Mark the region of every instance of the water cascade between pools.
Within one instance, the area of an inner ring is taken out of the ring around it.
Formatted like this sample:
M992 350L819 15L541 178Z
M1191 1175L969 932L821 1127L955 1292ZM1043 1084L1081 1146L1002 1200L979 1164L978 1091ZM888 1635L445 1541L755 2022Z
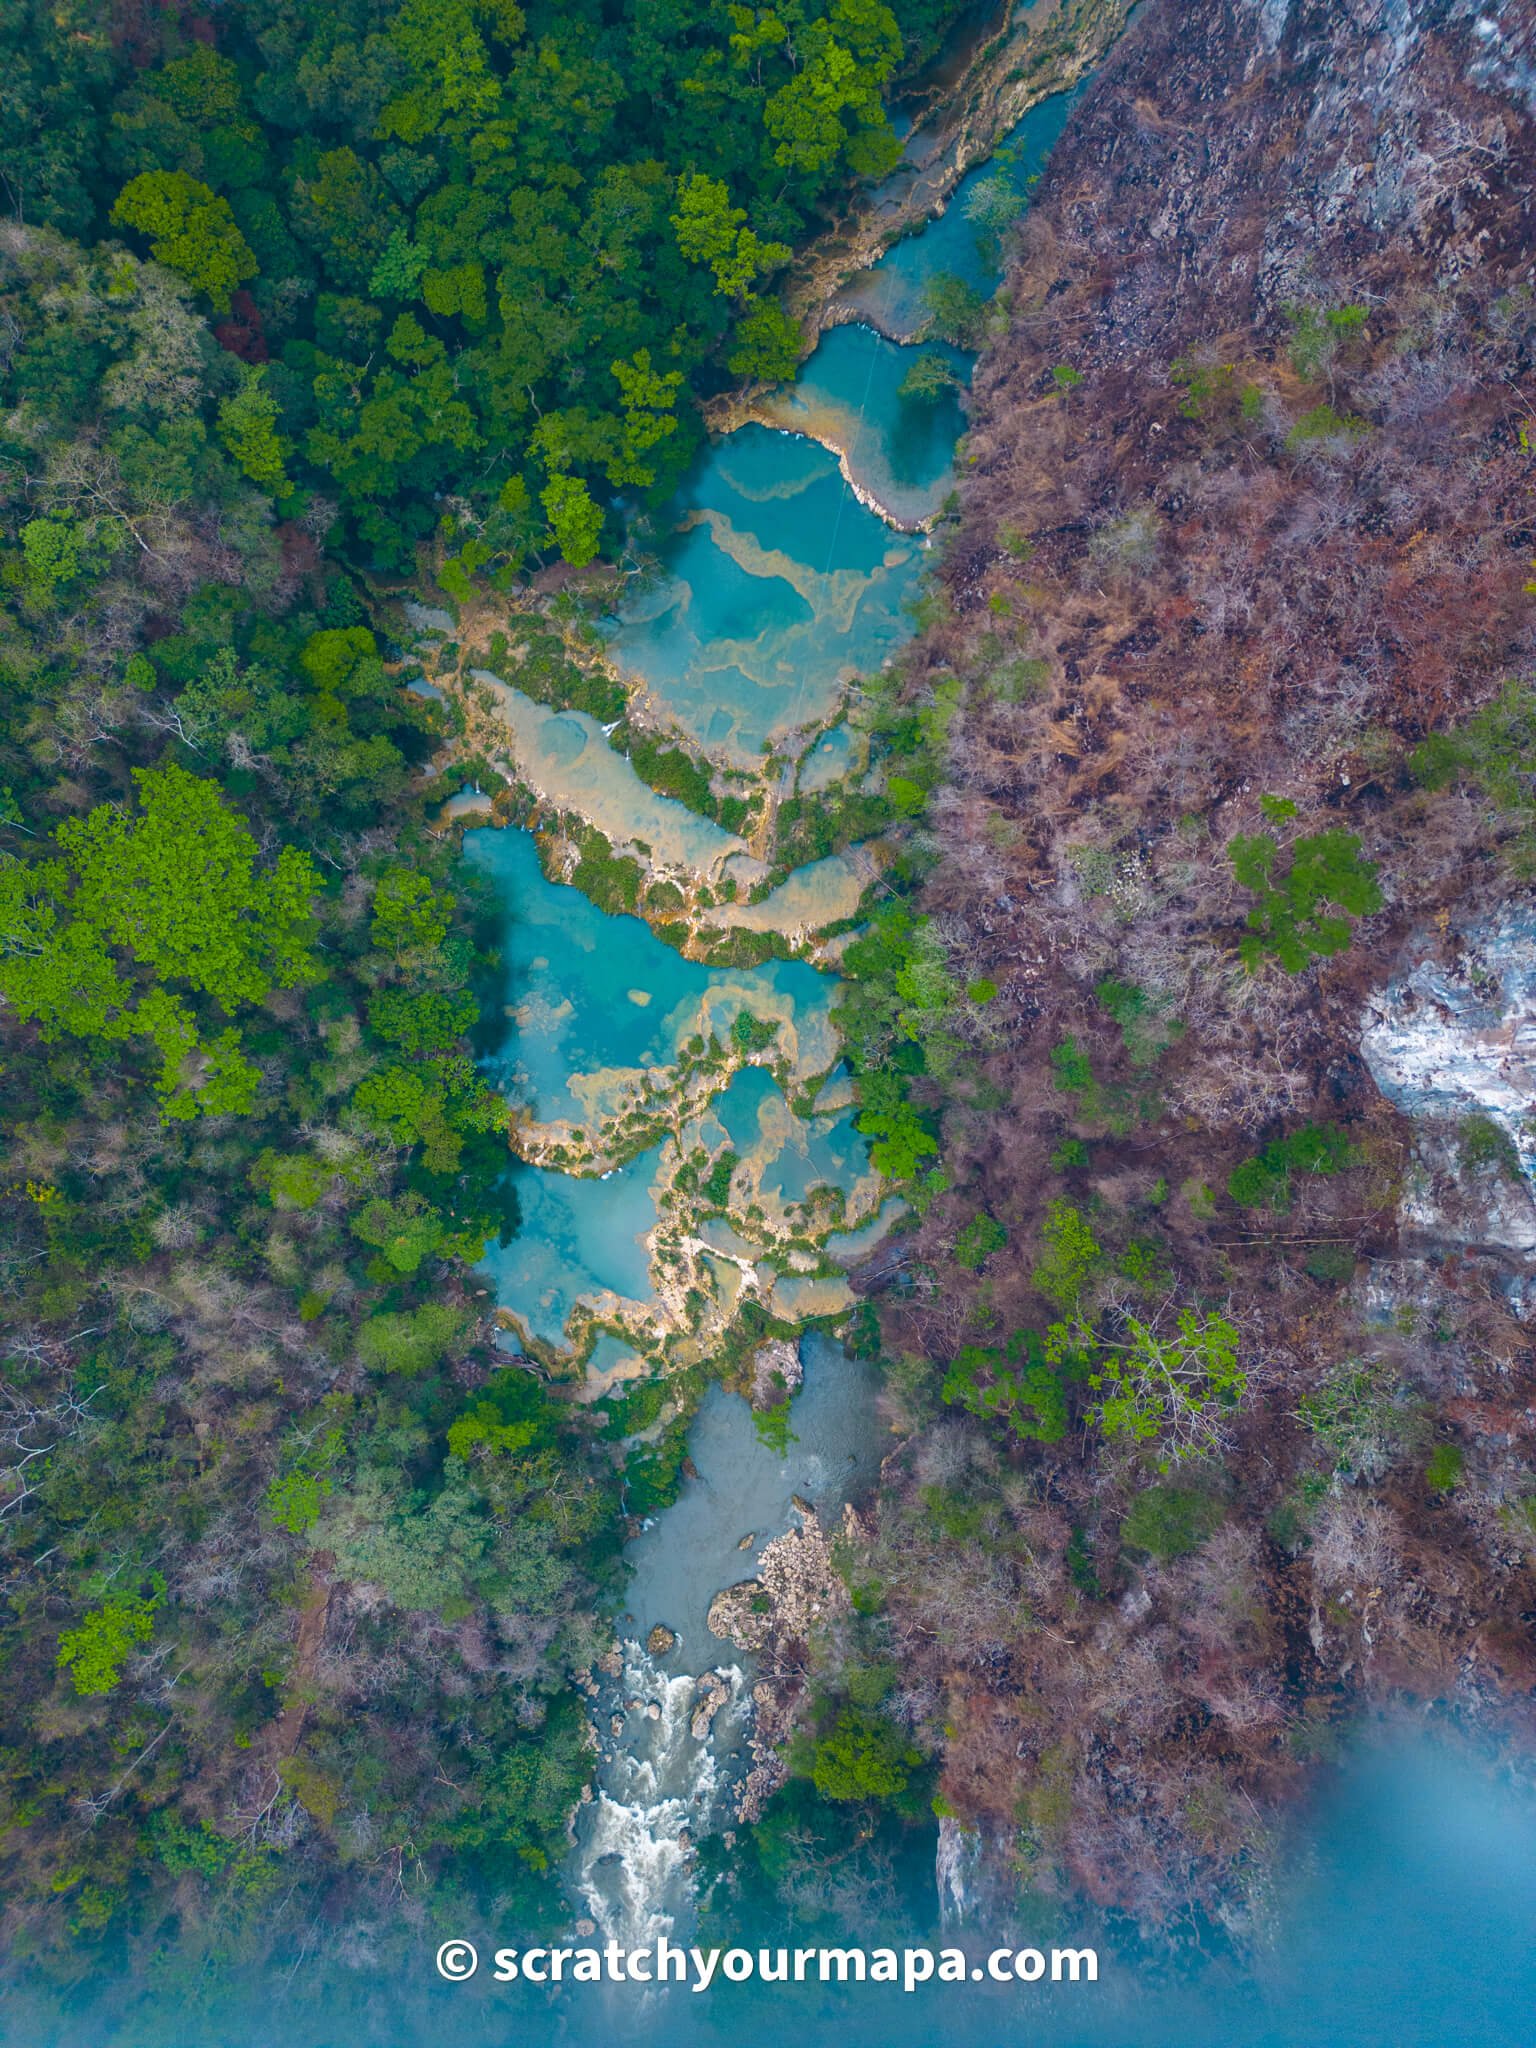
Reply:
M731 971L688 962L635 917L607 915L573 887L545 879L531 835L517 828L470 832L465 854L495 880L512 910L504 999L511 1030L491 1069L530 1121L518 1134L521 1232L483 1268L520 1338L584 1360L588 1400L615 1393L647 1371L647 1350L670 1332L670 1358L702 1357L746 1293L795 1323L852 1304L836 1265L864 1255L899 1211L868 1164L830 1017L833 975L802 959ZM1006 178L1018 201L1066 117L1063 95L1029 112L992 166L963 180L949 209L844 290L852 322L830 328L794 387L709 449L677 501L656 576L612 620L609 659L696 748L723 766L761 771L765 752L808 735L785 785L823 789L867 772L839 711L850 676L875 669L909 637L929 524L950 491L970 358L943 350L956 383L937 400L903 396L926 279L944 271L990 291L998 276L965 208L976 179ZM707 1628L713 1593L749 1575L762 1544L788 1529L797 1497L828 1518L875 1480L881 1451L872 1377L819 1329L805 1338L787 1451L760 1442L746 1401L712 1384L693 1425L688 1449L697 1475L629 1547L632 1576L618 1657L594 1705L601 1749L596 1798L580 1814L571 1886L604 1935L635 1943L687 1922L690 1845L700 1829L727 1824L752 1710L749 1662ZM509 732L519 774L546 800L713 880L760 878L743 840L645 786L591 717L547 709L492 672L478 672ZM722 922L808 934L851 914L874 867L854 852L804 867L757 904L725 889ZM731 1219L698 1223L681 1159L704 1153L731 1178ZM772 1065L709 1061L742 1018L772 1034ZM662 1128L643 1146L634 1137L662 1102L684 1117L682 1148ZM712 1308L690 1341L686 1303L707 1297ZM915 138L896 180L912 178L923 144Z

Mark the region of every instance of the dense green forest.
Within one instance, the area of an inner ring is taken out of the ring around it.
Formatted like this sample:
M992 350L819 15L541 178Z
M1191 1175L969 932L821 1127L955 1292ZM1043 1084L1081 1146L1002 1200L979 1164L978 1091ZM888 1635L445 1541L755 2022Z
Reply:
M493 1351L471 1262L517 1220L503 1191L506 1107L476 1076L476 988L497 947L495 915L426 824L438 712L390 677L372 595L429 557L450 590L560 555L579 565L618 532L611 505L667 493L699 440L698 399L735 376L786 373L798 342L770 287L796 244L894 155L886 89L937 44L947 11L932 0L758 9L694 3L516 8L509 0L250 0L206 16L183 6L62 4L9 10L0 91L0 1120L3 1124L0 1849L11 1952L69 1981L103 1953L259 1949L321 1884L359 1901L472 1891L520 1914L555 1908L547 1873L587 1767L583 1710L568 1683L601 1644L597 1612L617 1582L620 1521L609 1466L567 1408ZM321 1654L329 1586L352 1577L378 1595Z
M91 244L112 235L179 277L232 360L220 385L223 444L286 517L379 570L408 571L414 546L437 532L451 547L449 575L518 570L530 554L556 547L573 564L593 559L612 495L664 499L700 442L696 399L734 376L779 377L793 369L800 339L771 289L794 247L855 182L889 170L899 150L883 101L895 75L934 48L955 0L845 0L757 9L698 0L521 8L510 0L249 1L206 21L186 10L16 9L6 41L4 180L15 217Z

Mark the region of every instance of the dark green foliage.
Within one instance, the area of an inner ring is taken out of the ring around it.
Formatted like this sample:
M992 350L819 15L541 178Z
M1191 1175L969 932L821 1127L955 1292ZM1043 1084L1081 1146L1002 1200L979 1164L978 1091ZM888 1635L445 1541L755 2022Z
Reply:
M899 68L929 46L956 9L942 0L816 0L789 19L766 15L738 34L703 11L574 16L536 0L526 9L498 0L382 0L378 7L321 9L308 0L241 0L220 10L218 51L194 41L174 11L95 42L65 13L26 10L4 34L10 97L1 165L28 218L84 235L111 230L152 253L223 319L232 344L265 369L287 475L338 504L345 543L384 566L408 568L413 547L444 523L445 585L461 601L473 576L505 577L533 551L557 549L574 565L593 559L614 492L661 499L685 470L701 438L696 399L733 375L786 375L801 341L771 290L796 241L822 222L854 181L881 175L899 154L882 102Z
M1266 1208L1279 1215L1291 1206L1293 1173L1331 1175L1346 1170L1357 1158L1346 1131L1334 1124L1306 1125L1265 1145L1259 1153L1241 1162L1230 1174L1227 1185L1230 1197L1243 1208Z
M517 649L509 653L504 645L490 648L485 664L497 675L531 697L558 710L572 709L584 712L601 724L610 725L624 717L627 701L623 686L600 669L584 669L571 659L557 633L528 630Z
M995 1219L984 1212L974 1217L961 1231L956 1241L955 1258L960 1265L971 1271L979 1270L990 1256L1007 1242L1007 1230Z
M720 1210L725 1208L729 1199L732 1178L739 1159L735 1151L725 1150L716 1158L707 1177L700 1186L700 1199L712 1209Z
M1272 834L1239 835L1230 842L1228 853L1236 880L1260 899L1247 916L1249 931L1240 942L1241 958L1251 973L1270 955L1289 973L1299 972L1315 958L1330 958L1349 947L1352 920L1379 911L1383 900L1374 863L1361 860L1359 836L1336 828L1295 839L1284 867L1278 839Z
M879 834L893 822L897 811L887 792L864 790L854 786L840 785L832 789L793 796L780 805L776 815L776 877Z
M928 316L926 335L962 349L975 350L983 340L990 302L973 285L953 274L939 273L929 278L923 286L923 299Z
M1087 1598L1096 1600L1105 1597L1085 1530L1074 1526L1070 1533L1066 1549L1066 1561L1069 1575L1075 1588Z
M1427 1462L1424 1475L1426 1484L1433 1493L1450 1493L1461 1483L1465 1465L1465 1455L1460 1446L1452 1442L1442 1442L1435 1447Z
M165 272L115 246L95 255L28 227L0 253L0 301L10 342L0 373L0 771L6 884L0 1118L16 1163L0 1180L9 1384L37 1423L19 1451L28 1478L4 1522L0 1642L12 1825L0 1846L7 1892L37 1899L31 1951L50 1968L75 1940L132 1945L163 1924L162 1901L239 1947L286 1940L355 1851L346 1816L366 1812L437 1881L517 1892L559 1839L584 1765L579 1730L559 1703L612 1549L613 1490L595 1485L579 1431L526 1371L502 1376L465 1265L513 1227L503 1102L482 1084L469 1041L497 933L472 876L426 827L427 764L440 714L389 673L357 586L314 548L303 490L285 364L253 380ZM242 198L265 164L255 123L198 112L227 89L224 58L193 54L124 78L121 160L94 185L97 136L78 134L85 198L57 162L57 214L103 209L131 175L161 88L167 121L262 260L274 245ZM489 1675L445 1641L428 1666L393 1658L391 1602L540 1645L519 1676ZM249 1755L296 1700L279 1790L286 1846L252 1847L191 1816L238 1812ZM370 1586L353 1652L376 1672L366 1696L340 1691L301 1644L333 1577ZM278 1902L266 1927L238 1918L258 1892ZM77 1811L117 1787L86 1838ZM467 1413L452 1367L482 1383ZM13 164L29 145L11 129L1 145Z
M683 748L661 742L655 736L622 727L610 737L612 745L621 746L641 780L658 793L678 801L700 815L725 823L722 813L729 799L719 799L714 793L709 770Z
M1512 1138L1490 1117L1475 1114L1464 1119L1458 1133L1458 1158L1463 1171L1469 1174L1491 1172L1518 1184L1522 1177L1519 1152Z
M1356 1263L1356 1254L1350 1247L1343 1245L1323 1245L1311 1250L1304 1261L1304 1269L1310 1277L1324 1285L1341 1286L1352 1278Z
M1086 1051L1072 1035L1068 1034L1052 1050L1050 1056L1054 1085L1063 1092L1082 1095L1087 1093L1095 1087L1091 1062Z
M1067 1434L1068 1412L1061 1371L1046 1363L1040 1339L1033 1332L1016 1332L1004 1350L970 1345L961 1348L942 1385L943 1400L981 1416L998 1416L1007 1421L1015 1436L1027 1441L1058 1442Z
M1098 1002L1120 1028L1124 1045L1133 1065L1141 1068L1153 1066L1164 1052L1182 1033L1183 1025L1171 1015L1171 1006L1166 999L1133 984L1109 976L1096 986L1095 995Z
M1136 1495L1121 1525L1121 1542L1165 1562L1190 1553L1215 1532L1224 1518L1223 1505L1212 1495L1199 1489L1157 1484Z
M959 381L958 374L949 360L939 350L924 350L916 357L899 387L898 396L926 404L934 404L955 388Z
M1310 409L1294 422L1286 437L1286 448L1294 453L1312 450L1331 453L1342 453L1370 432L1369 422L1357 415L1338 412L1333 405L1324 402Z
M779 1036L780 1026L777 1021L757 1018L750 1010L744 1008L737 1013L731 1027L731 1038L739 1050L749 1057L767 1049Z
M639 862L631 856L615 855L609 842L596 827L582 828L579 839L579 859L570 876L571 883L589 897L599 908L612 914L634 914L638 908L644 874Z
M684 1463L688 1454L688 1418L680 1417L666 1428L654 1444L638 1448L630 1455L623 1469L624 1501L629 1512L637 1517L655 1513L675 1502L682 1484Z

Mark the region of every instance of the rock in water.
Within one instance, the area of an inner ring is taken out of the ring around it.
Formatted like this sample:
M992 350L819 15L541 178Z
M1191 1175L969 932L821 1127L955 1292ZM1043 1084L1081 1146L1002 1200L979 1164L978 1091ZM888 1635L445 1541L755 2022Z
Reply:
M759 1347L753 1358L750 1399L754 1409L779 1407L799 1389L803 1381L803 1368L797 1346L785 1340L775 1339Z

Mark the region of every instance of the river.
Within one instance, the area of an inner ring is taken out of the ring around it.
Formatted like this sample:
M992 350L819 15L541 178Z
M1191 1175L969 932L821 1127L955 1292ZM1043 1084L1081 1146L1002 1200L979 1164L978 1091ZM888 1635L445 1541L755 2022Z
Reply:
M533 1123L516 1176L524 1227L484 1265L518 1338L585 1362L588 1399L702 1354L744 1298L763 1300L780 1319L838 1312L853 1299L825 1249L834 1232L861 1253L879 1237L883 1193L854 1128L829 1017L834 980L803 960L728 971L687 962L635 917L609 915L541 872L529 834L518 829L469 832L464 848L509 903L505 1048L492 1068ZM951 380L932 398L902 392L920 347L887 337L921 326L924 282L944 271L983 293L996 287L996 244L972 223L975 191L1011 193L1016 213L1066 114L1062 95L1027 114L991 164L968 175L943 217L901 242L843 295L867 317L828 329L790 392L706 451L657 538L657 567L610 621L609 658L649 705L717 763L750 773L770 753L803 788L825 788L863 769L840 712L851 679L889 658L909 636L930 521L951 489L971 358L952 346L938 351ZM805 1339L787 1456L762 1444L744 1399L711 1387L689 1441L696 1476L630 1548L631 1582L619 1660L594 1705L601 1752L595 1799L580 1814L570 1880L580 1911L604 1935L635 1943L691 1926L690 1859L700 1831L729 1825L751 1710L749 1661L707 1628L709 1601L723 1585L750 1577L761 1545L790 1528L799 1496L830 1517L874 1482L883 1448L872 1376L819 1331ZM566 795L612 836L654 844L659 801L634 782L635 812L625 816L622 763L578 717L521 709L498 677L498 700L549 767L564 750L572 773ZM765 1061L688 1080L679 1064L689 1044L724 1043L742 1011L778 1027ZM728 1220L699 1227L675 1174L697 1155L734 1159ZM653 1102L692 1086L682 1137L626 1146L623 1121L649 1085ZM701 842L693 824L693 859L718 874L738 857ZM696 1705L724 1689L725 1701L701 1735ZM583 786L582 761L605 770L596 796ZM669 844L683 846L689 827L661 819ZM646 1648L658 1624L674 1641L664 1653Z

